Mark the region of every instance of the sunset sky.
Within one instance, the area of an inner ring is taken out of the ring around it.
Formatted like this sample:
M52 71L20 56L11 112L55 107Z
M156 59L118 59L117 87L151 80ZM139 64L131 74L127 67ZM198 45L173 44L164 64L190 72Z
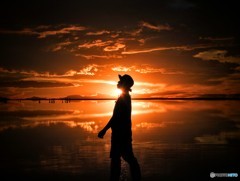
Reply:
M208 94L240 94L240 13L236 1L230 0L211 0L207 1L193 0L118 0L114 1L104 0L87 0L51 1L43 0L41 1L6 1L0 8L0 44L1 48L0 59L0 97L21 98L36 96L43 97L63 97L71 95L76 95L98 97L117 97L116 84L118 80L118 74L130 74L135 81L132 93L133 97L190 97Z

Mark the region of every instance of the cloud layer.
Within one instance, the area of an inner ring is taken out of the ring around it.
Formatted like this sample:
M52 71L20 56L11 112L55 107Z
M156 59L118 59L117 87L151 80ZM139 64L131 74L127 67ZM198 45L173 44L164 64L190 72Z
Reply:
M63 96L78 94L86 96L99 95L106 95L113 96L118 79L117 74L129 74L134 77L136 83L133 88L133 96L159 97L164 96L174 97L175 96L190 97L207 94L239 94L239 82L240 66L238 18L239 12L233 2L222 3L193 1L189 2L172 0L168 1L119 1L114 3L107 0L99 2L86 1L77 1L70 3L63 3L59 2L57 6L52 2L36 4L29 2L24 5L17 1L14 6L9 1L0 11L1 18L0 37L1 35L0 93L9 97L36 96Z

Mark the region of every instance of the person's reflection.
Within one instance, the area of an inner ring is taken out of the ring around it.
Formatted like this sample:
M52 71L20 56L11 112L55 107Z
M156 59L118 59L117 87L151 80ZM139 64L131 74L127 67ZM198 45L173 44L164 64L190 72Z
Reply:
M121 169L121 156L129 164L132 178L133 181L139 181L141 178L141 173L139 165L137 160L134 155L132 147L132 141L131 118L131 98L129 92L134 83L132 77L126 74L122 76L118 75L120 80L117 85L117 88L121 89L122 93L117 100L114 109L113 114L111 118L105 127L98 133L98 137L102 139L106 132L110 128L112 129L111 146L110 156L111 160L111 168L110 181L118 181L120 177Z

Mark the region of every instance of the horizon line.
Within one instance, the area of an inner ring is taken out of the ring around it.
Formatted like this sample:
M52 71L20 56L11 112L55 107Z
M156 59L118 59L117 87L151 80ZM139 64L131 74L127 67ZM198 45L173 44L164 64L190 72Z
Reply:
M147 97L144 97L140 98L130 98L133 100L240 100L240 97ZM69 101L73 100L115 100L118 98L5 98L5 100L24 100L38 101L43 100L41 101L48 100L65 100Z

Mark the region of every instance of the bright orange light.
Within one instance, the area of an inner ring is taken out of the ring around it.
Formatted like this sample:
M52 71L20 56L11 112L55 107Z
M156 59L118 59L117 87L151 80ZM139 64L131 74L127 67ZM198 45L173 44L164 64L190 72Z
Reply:
M122 90L120 89L115 89L114 95L116 96L120 96L118 95L122 94Z

